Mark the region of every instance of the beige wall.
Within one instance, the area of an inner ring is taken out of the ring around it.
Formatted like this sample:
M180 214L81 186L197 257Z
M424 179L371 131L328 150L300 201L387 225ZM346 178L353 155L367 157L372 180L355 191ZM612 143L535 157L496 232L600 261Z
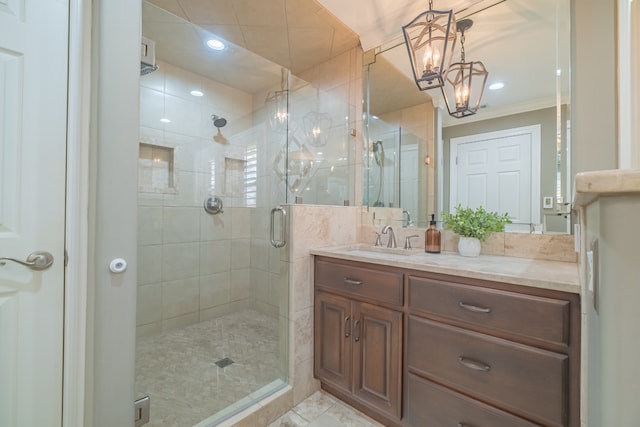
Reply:
M584 171L612 169L617 168L617 106L616 65L615 0L571 0L572 84L571 90L572 96L571 112L572 132L571 140L572 168L573 174ZM594 66L594 56L596 52L598 66Z

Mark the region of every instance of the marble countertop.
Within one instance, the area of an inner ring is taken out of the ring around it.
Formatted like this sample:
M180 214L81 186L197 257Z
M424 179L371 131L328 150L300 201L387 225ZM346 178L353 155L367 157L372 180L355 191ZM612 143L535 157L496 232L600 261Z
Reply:
M640 169L616 169L614 170L608 170L584 172L576 174L575 178L573 207L587 206L601 196L636 194L640 195Z
M438 254L429 254L420 249L411 250L379 248L364 244L311 249L311 254L316 255L404 268L415 270L459 276L562 291L576 293L580 292L579 276L577 264L568 262L549 261L501 256L482 255L472 258L464 257L452 252L445 252Z

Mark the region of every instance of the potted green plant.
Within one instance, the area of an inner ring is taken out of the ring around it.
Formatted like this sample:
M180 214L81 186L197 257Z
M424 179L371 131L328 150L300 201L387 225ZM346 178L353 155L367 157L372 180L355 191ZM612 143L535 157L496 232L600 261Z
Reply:
M445 223L445 228L451 230L460 236L458 247L459 255L468 256L479 256L481 248L481 242L485 241L491 233L504 231L506 223L512 223L507 213L501 215L496 212L488 212L481 206L475 209L471 208L464 208L459 204L455 209L455 213L451 214L443 211L442 216Z

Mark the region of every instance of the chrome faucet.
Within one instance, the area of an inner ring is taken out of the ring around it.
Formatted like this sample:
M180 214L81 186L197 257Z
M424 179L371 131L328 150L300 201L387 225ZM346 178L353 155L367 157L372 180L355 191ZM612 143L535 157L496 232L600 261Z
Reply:
M376 236L376 240L374 246L376 247L380 247L382 246L381 239L381 234L377 232L375 232Z
M407 210L403 210L402 215L403 213L403 227L410 227L414 225L413 221L411 220L411 216L409 211ZM406 213L406 223L404 217Z
M419 237L420 236L416 234L414 235L410 235L406 236L405 240L404 249L409 250L413 249L412 248L411 243L411 239Z
M387 225L382 229L381 234L389 234L389 238L387 246L387 248L397 248L395 234L391 226Z

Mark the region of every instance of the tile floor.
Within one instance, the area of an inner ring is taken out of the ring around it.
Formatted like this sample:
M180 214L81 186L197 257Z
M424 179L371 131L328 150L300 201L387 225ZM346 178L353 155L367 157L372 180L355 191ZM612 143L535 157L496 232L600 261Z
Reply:
M383 425L368 417L351 407L343 403L325 392L321 390L315 393L295 407L290 411L269 425L268 427L384 427Z
M137 343L136 362L136 397L147 395L151 396L151 420L147 427L191 427L251 393L267 388L279 378L278 365L279 344L277 322L258 312L248 310L156 335L139 338ZM315 393L268 426L254 427L383 427L383 426L321 390ZM219 367L214 363L226 357L235 362L227 367Z
M190 427L251 394L259 391L281 378L279 355L278 321L256 311L246 310L160 334L139 338L136 345L136 399L148 394L151 399L151 419L148 427ZM214 363L228 357L233 360L233 364L220 368Z

